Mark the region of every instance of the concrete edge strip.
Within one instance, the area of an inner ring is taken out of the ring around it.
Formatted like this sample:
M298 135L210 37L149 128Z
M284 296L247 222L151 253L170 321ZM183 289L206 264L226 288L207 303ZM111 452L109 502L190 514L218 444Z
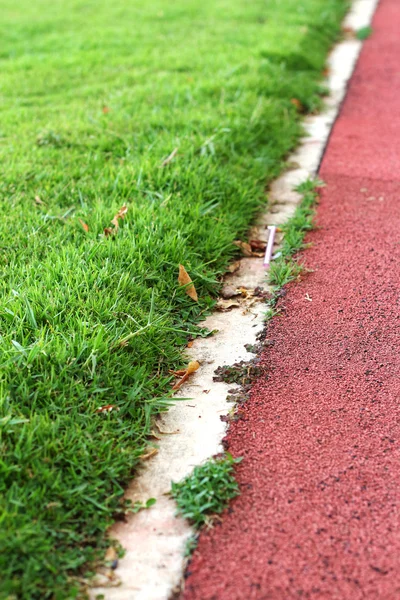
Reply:
M243 345L255 345L258 332L262 331L265 305L251 294L257 286L267 289L262 258L243 258L237 272L226 277L224 289L225 297L238 288L247 288L249 296L233 298L234 306L227 312L216 312L204 322L205 327L219 331L212 338L197 339L188 351L189 359L200 361L201 367L177 396L178 402L158 421L159 433L158 451L133 481L126 494L133 502L156 498L157 502L153 507L130 516L126 522L115 523L109 536L118 540L127 551L115 571L106 570L99 572L90 591L91 600L101 595L107 600L167 600L179 587L185 565L184 551L187 541L194 532L187 522L176 515L176 505L168 495L172 480L179 481L191 472L193 468L221 451L226 428L220 417L227 414L233 408L228 399L228 390L236 386L212 381L216 367L249 360L252 356ZM316 175L335 120L346 92L347 87L363 43L355 38L338 43L328 58L329 72L327 84L330 93L323 113L305 118L304 125L307 135L288 161L295 166L271 184L269 196L269 210L261 216L254 228L253 235L254 239L266 239L266 226L283 224L293 213L300 199L299 194L293 191L295 186ZM379 0L355 0L343 26L356 30L370 24Z

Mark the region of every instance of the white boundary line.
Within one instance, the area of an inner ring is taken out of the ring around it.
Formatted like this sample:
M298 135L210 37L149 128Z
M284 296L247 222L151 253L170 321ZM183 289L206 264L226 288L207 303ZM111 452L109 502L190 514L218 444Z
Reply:
M263 314L266 306L260 303L250 306L244 299L242 307L223 313L215 313L203 324L212 330L217 329L218 333L210 339L197 339L188 353L189 357L200 362L201 366L179 396L192 399L179 402L162 418L162 431L180 432L176 435L163 435L159 445L159 452L133 481L126 494L133 502L155 497L157 501L153 507L130 517L127 523L117 523L111 529L110 536L119 540L126 551L124 558L120 560L114 580L103 573L97 576L97 587L91 589L90 595L93 600L101 593L106 600L167 600L179 586L185 565L183 554L186 542L193 532L186 521L175 516L177 506L167 494L172 480L178 481L191 472L194 467L222 450L221 443L227 428L220 419L220 415L226 415L233 406L227 402L228 389L235 386L212 381L216 367L250 359L243 344L254 344L258 333L263 330ZM285 173L271 185L269 199L272 206L260 219L255 228L257 239L265 235L265 228L271 224L280 225L292 215L300 198L299 194L293 191L295 186L316 174L334 122L338 113L362 45L360 41L353 39L338 43L327 60L330 68L327 84L330 91L325 110L319 115L307 117L304 123L307 136L289 159L297 168ZM245 287L251 290L258 286L266 287L263 259L244 258L238 273L226 277L225 291L228 295L230 288ZM345 26L356 30L370 23L379 0L356 0L344 22Z

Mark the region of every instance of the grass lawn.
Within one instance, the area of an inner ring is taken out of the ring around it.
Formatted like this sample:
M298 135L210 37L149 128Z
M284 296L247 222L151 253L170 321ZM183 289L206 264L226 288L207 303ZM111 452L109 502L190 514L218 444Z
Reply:
M278 174L301 132L297 99L307 112L320 106L321 74L328 49L338 35L346 0L165 0L96 2L92 0L1 1L1 94L0 147L2 170L0 185L0 599L73 599L81 594L76 580L105 549L105 530L122 509L121 496L148 445L147 436L152 415L166 407L170 397L170 369L185 364L183 351L190 336L207 333L196 326L212 307L220 276L237 249L231 241L243 236L265 197L265 183ZM199 293L197 304L177 285L178 264L184 264ZM116 234L105 236L103 231L124 203L129 209ZM113 403L119 410L96 412L99 407ZM174 158L162 165L176 148Z

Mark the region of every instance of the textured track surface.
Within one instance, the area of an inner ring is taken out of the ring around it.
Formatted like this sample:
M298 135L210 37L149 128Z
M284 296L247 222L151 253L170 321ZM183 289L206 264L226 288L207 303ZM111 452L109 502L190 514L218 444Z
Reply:
M400 55L400 1L382 0L374 21L374 35L366 43L320 170L326 184L318 211L318 229L308 237L314 244L305 254L306 265L313 270L300 283L290 287L283 303L285 315L274 320L267 330L271 344L261 358L269 376L255 383L251 399L243 406L243 419L232 425L226 440L233 455L245 457L237 472L243 494L232 503L221 524L203 533L188 570L183 600L288 600L301 598L343 600L394 600L400 598L400 309L399 305L400 261L400 73L397 62Z

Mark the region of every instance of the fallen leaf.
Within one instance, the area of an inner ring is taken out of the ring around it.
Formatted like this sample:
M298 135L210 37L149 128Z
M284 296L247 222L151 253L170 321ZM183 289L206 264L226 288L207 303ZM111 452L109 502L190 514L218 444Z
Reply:
M350 36L354 37L355 33L355 32L354 28L347 26L343 26L342 28L342 32L347 35Z
M236 290L242 295L242 297L246 298L251 298L254 294L254 292L253 291L248 289L245 287L241 287Z
M95 413L110 412L114 409L119 410L119 409L116 405L110 404L108 405L102 406L97 409Z
M115 235L118 231L119 227L119 219L124 219L127 213L128 209L127 205L123 205L114 216L111 222L114 226L114 229L109 227L105 228L104 229L104 235L107 237L111 235Z
M152 437L159 441L161 440L161 437L160 436L156 434L154 430L151 430L150 435L149 433L149 437Z
M111 222L114 226L114 228L113 232L116 233L117 233L119 229L119 225L118 220L115 215L115 217L111 220Z
M265 251L267 244L267 242L262 240L250 240L250 245L253 252L259 250Z
M146 460L150 458L159 452L157 448L152 448L146 453L140 456L140 457L142 460Z
M170 163L174 158L176 155L178 151L178 147L176 147L166 159L162 162L161 166L164 167Z
M111 222L115 227L115 232L117 232L119 228L119 219L124 219L127 213L128 209L127 205L123 205L116 214L111 221Z
M235 245L240 248L244 256L250 257L253 255L252 250L250 244L247 243L240 240L236 240L232 243Z
M238 301L232 300L228 300L221 298L217 301L216 308L218 310L223 311L227 311L235 307L240 307L240 303Z
M194 285L192 281L185 268L180 263L179 268L179 272L178 281L181 286L187 286L185 290L188 296L193 300L197 302L198 300L198 296Z
M240 240L237 240L232 243L240 248L245 257L262 257L264 253L254 252L252 248L251 243L244 242ZM254 240L252 241L259 242L258 240Z
M188 342L187 347L187 348L191 348L193 346L194 340L192 340Z
M301 102L296 98L292 98L290 101L296 108L298 111L299 112L303 112L304 110L304 108Z
M234 273L238 271L241 265L240 260L238 260L233 262L228 266L228 270L230 273Z
M123 205L119 210L115 216L114 218L121 219L119 218L124 219L128 211L128 209L127 205Z
M105 105L105 106L102 107L102 110L103 114L108 114L110 112L110 108L109 107Z
M38 195L36 196L35 197L35 203L38 205L45 205L45 201L44 203Z
M79 221L82 227L85 231L86 232L87 232L89 231L89 227L84 221L79 218Z
M186 369L183 369L179 370L175 370L177 371L170 370L169 373L175 376L180 377L181 377L186 374Z
M191 361L186 369L184 374L181 379L177 382L175 384L171 389L176 390L180 388L182 384L186 381L191 374L199 369L200 365L201 364L197 361Z

